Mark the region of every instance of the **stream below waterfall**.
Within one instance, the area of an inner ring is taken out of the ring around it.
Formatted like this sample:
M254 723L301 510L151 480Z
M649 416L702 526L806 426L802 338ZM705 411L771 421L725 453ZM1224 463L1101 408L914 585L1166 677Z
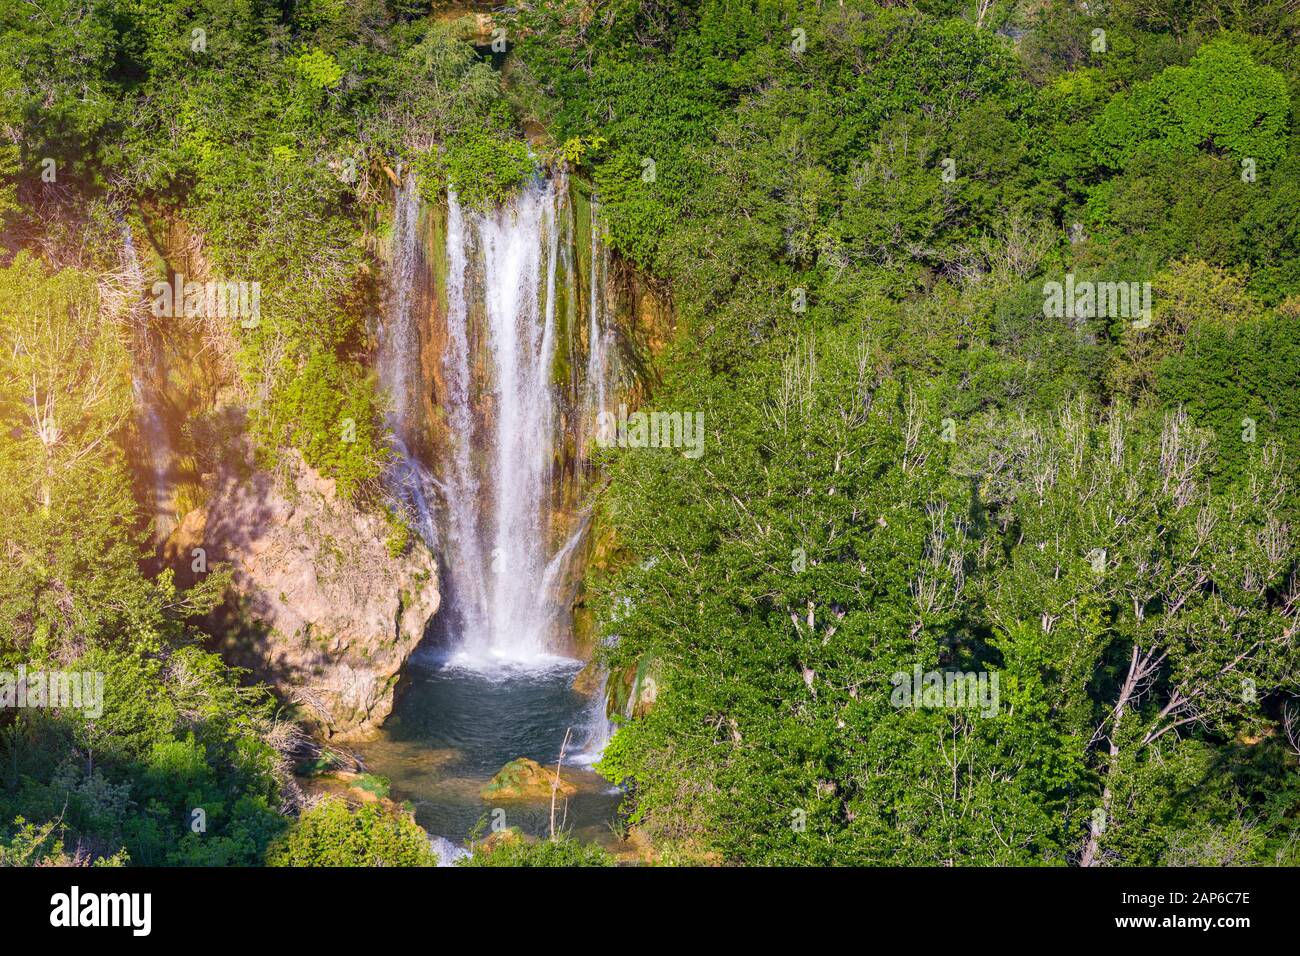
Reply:
M600 728L593 724L593 702L572 689L572 680L583 662L559 657L545 664L483 672L422 651L410 663L393 713L377 738L356 747L368 770L389 779L392 799L413 805L416 821L431 834L458 846L483 822L481 837L491 832L492 812L499 808L504 811L504 824L534 836L546 836L550 823L550 801L484 801L479 791L507 762L527 756L553 772L567 728L573 733L561 772L563 781L577 786L578 792L557 802L557 824L577 838L614 848L617 842L612 826L622 793L588 767L600 742Z

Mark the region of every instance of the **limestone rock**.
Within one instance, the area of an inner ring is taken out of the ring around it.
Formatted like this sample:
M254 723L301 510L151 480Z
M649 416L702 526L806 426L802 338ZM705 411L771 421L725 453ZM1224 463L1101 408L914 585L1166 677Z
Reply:
M554 771L546 769L530 758L519 758L505 765L480 792L483 800L533 800L550 798L554 779ZM577 787L564 779L562 773L557 792L563 796L570 796L577 792Z
M436 560L414 535L404 554L394 559L388 552L389 527L383 517L338 498L332 480L325 479L292 454L287 454L286 476L279 482L265 472L230 467L211 477L209 496L204 506L187 514L163 554L182 579L191 570L193 549L202 548L208 566L227 561L233 570L233 592L214 633L227 634L218 647L227 658L274 686L282 695L305 706L329 738L354 739L372 734L392 710L394 689L401 670L440 605Z

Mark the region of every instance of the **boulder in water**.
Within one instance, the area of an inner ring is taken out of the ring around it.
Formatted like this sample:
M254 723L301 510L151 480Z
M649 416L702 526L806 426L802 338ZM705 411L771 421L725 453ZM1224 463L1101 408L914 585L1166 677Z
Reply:
M591 697L599 693L603 689L605 682L605 674L603 668L594 660L589 660L574 678L571 686L575 692L584 696Z
M481 795L484 800L528 800L549 799L555 782L554 772L546 769L530 758L518 758L505 765L482 789ZM569 796L577 792L577 787L561 778L557 789L558 795Z

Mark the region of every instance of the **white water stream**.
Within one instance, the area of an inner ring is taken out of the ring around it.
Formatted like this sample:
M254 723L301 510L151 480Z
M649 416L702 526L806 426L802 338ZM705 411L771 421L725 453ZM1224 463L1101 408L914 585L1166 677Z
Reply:
M563 529L551 526L560 503L557 488L565 384L552 381L557 347L561 347L557 316L561 300L572 302L585 290L588 349L575 411L588 427L607 400L610 360L604 301L607 253L593 226L588 275L578 278L567 184L540 178L498 208L482 211L465 208L449 193L445 235L446 334L439 360L443 388L438 403L446 434L437 461L421 462L409 453L421 409L417 285L425 259L443 251L421 248L418 197L410 176L397 192L391 263L393 280L378 364L381 385L394 397L389 424L396 437L398 458L389 480L420 519L421 532L442 560L453 662L482 671L543 667L556 662L566 608L555 597L566 566L582 544L587 522L582 517Z

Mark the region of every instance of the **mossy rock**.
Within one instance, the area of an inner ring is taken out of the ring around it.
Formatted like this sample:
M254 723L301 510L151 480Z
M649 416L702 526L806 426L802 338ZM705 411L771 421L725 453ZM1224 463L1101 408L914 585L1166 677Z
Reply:
M554 781L554 774L530 758L518 758L505 765L480 792L483 800L537 800L550 798ZM570 796L577 792L576 786L564 780L562 775L557 790L559 795Z
M577 693L590 697L600 692L603 684L604 672L596 660L589 660L574 678L571 687Z
M389 796L391 784L386 778L375 774L361 773L354 781L353 786L382 799Z
M590 661L594 652L598 636L595 617L590 608L581 605L573 609L572 639L575 651L580 658Z

